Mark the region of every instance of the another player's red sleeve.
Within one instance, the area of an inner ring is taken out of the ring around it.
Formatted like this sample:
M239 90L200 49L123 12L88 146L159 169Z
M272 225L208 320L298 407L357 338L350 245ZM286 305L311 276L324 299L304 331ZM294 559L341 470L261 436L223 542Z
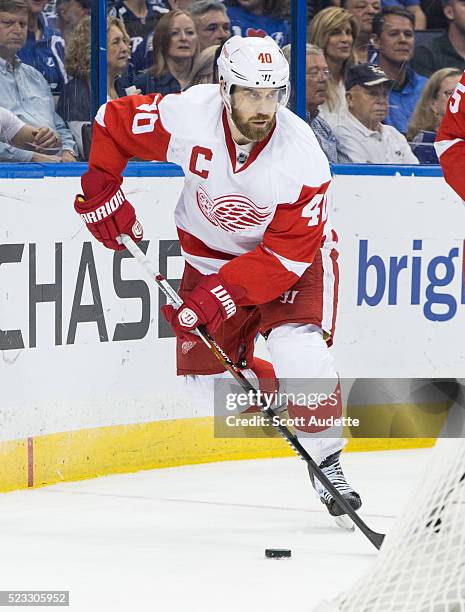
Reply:
M435 147L443 172L445 180L461 198L465 200L465 72L448 102L445 115L442 121L436 137Z
M166 161L167 152L171 136L164 127L161 120L158 105L163 97L159 94L129 96L111 101L101 107L95 119L92 136L92 142L89 161L89 170L94 169L101 170L115 178L120 184L122 180L121 175L129 159L135 157L145 160Z
M242 305L262 304L273 300L293 285L311 264L323 240L323 231L326 218L326 192L330 183L328 182L318 187L303 186L297 202L278 205L272 221L266 230L261 244L252 251L235 258L221 267L220 274L229 284L242 286L245 290L245 296L237 302Z

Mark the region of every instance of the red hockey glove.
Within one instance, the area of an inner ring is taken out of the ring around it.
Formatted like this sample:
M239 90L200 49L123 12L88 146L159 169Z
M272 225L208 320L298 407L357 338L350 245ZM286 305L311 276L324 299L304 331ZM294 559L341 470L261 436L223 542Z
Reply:
M117 242L116 238L122 233L127 234L137 242L143 238L143 230L136 217L134 208L126 199L119 185L104 173L97 170L90 170L81 179L84 195L77 195L74 204L76 212L80 215L95 238L101 242L108 248L122 251L125 247Z
M213 274L204 277L185 300L178 310L169 305L163 306L161 310L165 318L169 322L178 338L183 341L187 340L195 341L197 337L189 332L200 325L206 325L209 332L213 332L222 322L233 316L236 312L236 300L243 295L244 291L240 286L228 286L218 274Z

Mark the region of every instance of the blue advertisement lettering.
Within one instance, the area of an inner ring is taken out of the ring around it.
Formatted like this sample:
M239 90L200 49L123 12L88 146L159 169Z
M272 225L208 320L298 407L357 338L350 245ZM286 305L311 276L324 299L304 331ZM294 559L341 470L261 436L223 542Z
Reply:
M428 257L423 251L423 239L413 240L410 254L383 256L370 251L369 239L359 240L357 298L357 305L375 307L383 303L389 306L401 305L422 306L422 312L427 321L444 322L451 320L457 313L458 304L465 304L465 298L463 248L461 254L458 247L451 248L447 254L434 255L428 262ZM460 274L460 287L456 284ZM408 296L405 294L408 287Z

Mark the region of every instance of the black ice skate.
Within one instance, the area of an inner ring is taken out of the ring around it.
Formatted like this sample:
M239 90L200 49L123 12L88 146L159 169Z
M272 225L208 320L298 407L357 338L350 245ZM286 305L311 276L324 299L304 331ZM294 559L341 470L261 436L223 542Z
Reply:
M342 470L339 459L341 451L337 451L326 458L319 466L319 467L354 510L358 510L362 504L360 496L348 483ZM326 507L329 513L336 518L336 523L341 527L352 530L354 527L352 522L336 501L326 489L318 480L314 478L313 474L309 468L310 478L313 486L319 496L321 501Z

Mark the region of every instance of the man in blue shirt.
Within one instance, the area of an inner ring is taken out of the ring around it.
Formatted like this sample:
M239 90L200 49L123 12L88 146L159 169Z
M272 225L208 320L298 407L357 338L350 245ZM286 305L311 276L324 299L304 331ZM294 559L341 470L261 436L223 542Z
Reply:
M47 25L42 11L49 0L29 0L29 9L28 29L26 43L22 49L18 52L18 56L21 61L34 67L42 74L49 84L53 94L57 94L61 93L63 85L68 82L68 78L64 66L64 50L65 46L64 39L58 31L51 28Z
M373 21L373 43L378 52L377 62L380 67L394 83L389 95L389 112L383 123L391 125L404 135L407 133L408 124L427 80L426 78L417 74L409 64L414 52L414 17L407 9L397 6L383 8L381 12L376 14Z
M16 55L19 49L23 47L27 36L28 18L28 5L27 0L0 0L0 78L1 106L9 110L24 122L34 126L49 128L57 133L57 139L56 146L48 151L51 156L43 155L43 160L58 161L76 161L76 150L74 141L70 131L55 111L54 102L48 83L40 73L34 68L21 62ZM0 158L4 161L33 161L34 152L19 149L8 144L0 143Z

